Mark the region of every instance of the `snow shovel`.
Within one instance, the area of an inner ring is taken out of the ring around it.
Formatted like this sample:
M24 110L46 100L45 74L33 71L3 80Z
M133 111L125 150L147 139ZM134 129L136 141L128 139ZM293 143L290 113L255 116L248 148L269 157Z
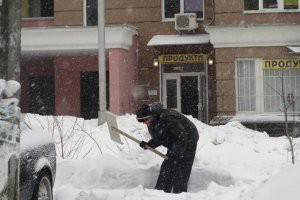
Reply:
M120 138L120 135L122 135L126 137L139 144L141 143L141 141L122 131L118 129L116 118L117 116L114 114L108 111L105 111L105 116L106 120L109 130L110 136L112 140L118 143L123 144ZM160 152L153 148L148 145L145 145L147 149L148 149L154 153L160 156L165 159L168 159L168 157Z

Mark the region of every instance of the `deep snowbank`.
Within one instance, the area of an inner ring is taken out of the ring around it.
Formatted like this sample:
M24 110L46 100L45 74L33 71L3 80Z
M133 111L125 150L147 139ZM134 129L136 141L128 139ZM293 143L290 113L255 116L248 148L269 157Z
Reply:
M151 152L143 150L135 143L125 138L121 138L125 144L121 145L111 141L106 125L97 126L97 120L86 121L72 117L61 117L56 119L56 123L52 116L44 117L28 114L27 118L33 128L40 128L41 124L54 138L57 144L57 152L61 157L60 136L62 132L65 137L66 150L72 149L72 145L79 139L81 146L76 148L74 155L66 159L60 159L58 164L56 181L54 187L56 200L73 200L87 199L92 200L97 199L118 200L122 199L135 200L169 199L234 200L247 199L262 200L275 199L275 197L269 198L268 193L276 194L273 190L278 186L277 182L282 182L281 187L288 188L300 184L300 175L299 164L291 168L288 142L285 137L275 138L270 138L267 134L247 129L238 122L232 122L226 125L213 127L206 125L195 119L189 117L197 126L200 136L195 160L189 184L189 192L177 195L164 193L160 191L153 190L157 177L162 159ZM136 121L134 115L126 115L118 117L118 124L120 129L141 140L149 140L146 126ZM295 139L296 160L299 162L300 143L299 139ZM288 200L298 197L300 192L296 192ZM157 149L165 153L165 149L160 147ZM279 192L288 192L289 190L282 190Z

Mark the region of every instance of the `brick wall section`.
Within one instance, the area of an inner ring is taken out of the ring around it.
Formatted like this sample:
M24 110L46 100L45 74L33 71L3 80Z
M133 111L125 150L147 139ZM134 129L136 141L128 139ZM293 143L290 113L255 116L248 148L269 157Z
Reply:
M218 115L234 115L236 110L235 97L236 90L235 89L235 60L238 58L267 58L269 57L274 58L278 57L280 58L298 56L294 54L294 55L288 53L288 49L285 47L253 47L251 48L222 48L216 49L216 85L217 107L217 111Z
M133 35L133 44L129 50L121 49L109 49L109 77L110 75L109 82L110 104L109 110L114 113L119 115L127 113L135 113L136 104L135 106L136 99L134 99L135 95L134 96L136 82L137 54L136 56L137 44L137 37Z
M67 26L67 25L71 26L78 25L82 25L83 23L83 0L54 0L54 17L55 25L58 26Z
M56 104L55 113L57 115L63 115L80 116L80 71L98 71L98 56L61 56L55 58L54 64L55 82L55 106Z
M53 60L54 59L50 57L46 58L42 58L34 59L32 58L22 57L21 66L20 81L21 79L21 100L20 102L22 113L28 113L29 111L30 98L29 91L29 81L31 77L44 76L49 76L54 75Z
M21 27L43 27L54 26L54 19L52 18L48 18L50 19L22 19L21 22Z
M159 68L153 67L153 59L158 57L158 55L166 52L158 48L148 47L147 44L154 35L173 35L178 34L174 27L174 22L162 22L162 1L158 0L123 0L121 5L119 0L106 1L106 24L123 24L125 23L137 27L138 31L138 84L142 86L140 89L141 95L140 99L138 100L138 104L146 103L150 103L154 101L158 101L160 92L159 83ZM205 1L205 21L201 21L199 27L196 31L196 33L205 33L204 28L201 24L210 24L212 17L212 12L211 1ZM171 53L176 53L177 49L182 49L182 46L171 46L168 52ZM148 96L147 91L149 90L158 90L158 96ZM184 46L184 50L178 50L182 53L192 53L192 50ZM199 48L197 48L198 52L199 54Z
M244 13L244 5L242 0L233 0L229 1L217 0L215 2L216 7L215 12L215 25L232 25L255 24L292 24L297 23L295 24L300 24L300 12L280 13Z

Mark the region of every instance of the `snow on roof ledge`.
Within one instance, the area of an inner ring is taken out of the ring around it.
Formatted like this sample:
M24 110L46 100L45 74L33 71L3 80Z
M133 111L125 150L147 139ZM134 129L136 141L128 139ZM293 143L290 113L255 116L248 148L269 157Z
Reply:
M289 49L293 51L293 53L300 53L300 46L287 46Z
M296 24L279 24L277 25L246 25L224 26L208 26L204 29L210 34L210 42L213 44L214 48L219 48L242 47L251 47L274 46L300 46L300 39L299 34L300 30L300 26Z
M30 53L49 52L62 51L60 52L79 51L97 51L98 47L98 27L48 27L46 28L22 28L21 37L21 43L22 53ZM136 28L130 26L124 25L116 25L112 26L105 26L105 48L116 48L129 49L132 45L132 41L133 35L138 35Z
M237 115L230 119L229 121L239 121L243 123L282 123L285 121L284 116L283 114L237 114ZM288 122L294 122L292 121L298 122L300 121L300 117L297 115L295 116L288 116Z
M191 35L157 35L153 36L149 42L148 42L147 46L154 46L173 45L179 45L198 44L204 44L208 43L210 39L209 34L195 34Z

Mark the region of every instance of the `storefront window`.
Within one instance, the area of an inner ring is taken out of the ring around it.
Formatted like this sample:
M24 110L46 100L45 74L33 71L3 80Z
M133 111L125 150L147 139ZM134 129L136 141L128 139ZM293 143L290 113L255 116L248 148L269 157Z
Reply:
M30 18L49 17L53 17L54 15L54 7L53 0L22 0L22 18Z
M169 18L174 18L175 14L178 13L195 13L197 14L197 18L203 18L203 0L164 0L164 18L168 19Z
M261 10L268 11L281 11L294 9L299 10L299 0L244 0L244 10L247 11L257 11Z
M278 112L283 111L282 93L282 83L284 87L284 93L286 97L286 103L290 105L288 111L300 111L299 106L300 108L300 103L298 98L300 97L300 87L297 87L297 85L300 85L300 69L290 69L280 70L264 70L263 76L264 78L263 83L264 81L264 108L265 112ZM295 106L293 105L293 101L295 101Z
M299 9L299 4L298 0L284 0L284 9Z
M277 0L264 0L263 3L263 7L264 9L269 8L278 8L278 4Z
M259 10L259 3L258 5L259 1L257 0L244 0L244 10Z
M255 99L256 95L255 78L256 80L255 73L255 61L253 60L241 60L237 62L237 79L238 85L237 89L238 101L237 103L238 107L238 111L255 111L256 107L256 104Z
M271 59L267 60L268 66L263 69L263 59L251 59L249 60L238 60L236 67L236 92L237 112L248 112L265 113L276 112L278 113L283 112L283 101L282 97L284 93L286 103L289 112L300 112L300 63L299 59ZM284 89L282 90L282 85Z

